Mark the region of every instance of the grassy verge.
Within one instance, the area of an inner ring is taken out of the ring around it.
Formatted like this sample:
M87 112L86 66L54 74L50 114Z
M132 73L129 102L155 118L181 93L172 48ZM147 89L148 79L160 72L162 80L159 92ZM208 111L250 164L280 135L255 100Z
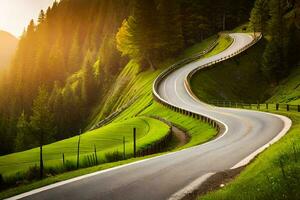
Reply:
M293 120L293 126L287 135L260 155L232 182L218 191L210 193L203 197L198 198L207 200L214 199L228 199L232 200L237 199L299 199L300 195L299 184L300 186L300 132L299 134L300 126L300 113L292 112L276 111L274 110L270 112L287 116Z
M211 139L216 136L217 133L216 130L209 125L200 121L184 115L179 114L173 111L166 109L158 103L154 103L152 106L145 110L142 114L145 115L152 115L159 116L171 122L177 126L182 128L183 129L188 133L190 137L190 142L185 145L179 148L182 149L201 144Z

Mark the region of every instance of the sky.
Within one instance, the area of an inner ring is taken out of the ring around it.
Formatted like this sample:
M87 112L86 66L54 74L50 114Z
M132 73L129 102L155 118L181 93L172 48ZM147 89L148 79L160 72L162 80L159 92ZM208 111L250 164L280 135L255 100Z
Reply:
M0 0L0 30L6 31L16 36L16 37L20 37L22 34L24 29L29 23L31 19L37 19L41 9L47 10L45 9L49 8L47 7L52 5L55 0Z

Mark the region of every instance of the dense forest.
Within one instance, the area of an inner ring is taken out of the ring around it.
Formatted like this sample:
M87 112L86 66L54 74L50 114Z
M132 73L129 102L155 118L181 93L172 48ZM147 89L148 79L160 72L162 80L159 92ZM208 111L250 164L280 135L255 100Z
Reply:
M262 62L263 66L262 71L266 77L270 80L271 83L278 84L279 81L287 76L291 70L299 60L298 51L300 48L300 0L256 0L254 7L251 13L250 23L253 29L263 33L269 41L264 53Z
M79 130L85 128L88 119L96 105L105 101L106 94L110 92L110 86L122 69L131 58L139 62L144 70L155 70L159 63L165 59L178 55L183 49L221 31L229 30L250 20L252 28L272 37L265 51L263 72L270 77L270 81L278 81L296 61L292 56L300 42L291 42L291 38L295 41L299 40L299 18L298 12L299 2L280 0L218 0L213 3L207 0L70 0L63 0L55 3L45 11L41 11L38 22L31 21L21 39L12 65L1 75L0 84L0 93L3 98L0 99L0 155L31 148L39 145L39 132L46 132L48 137L43 139L43 144L63 139L78 134ZM279 64L272 61L273 55L281 55L275 58L280 60ZM284 24L284 31L278 28L279 24Z

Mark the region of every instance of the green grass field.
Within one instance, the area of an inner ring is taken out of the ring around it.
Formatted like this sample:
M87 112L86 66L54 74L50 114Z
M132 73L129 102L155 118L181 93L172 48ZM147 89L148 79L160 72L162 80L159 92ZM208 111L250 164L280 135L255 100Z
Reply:
M150 144L163 138L169 132L169 127L165 124L155 119L143 117L138 117L124 122L114 123L99 129L85 133L81 135L80 151L80 155L83 159L85 155L92 154L94 151L94 145L96 146L98 153L99 159L105 162L105 153L112 152L116 150L122 152L122 145L123 135L126 139L126 154L132 154L133 128L137 128L137 148L141 149ZM39 147L31 150L0 157L0 173L4 176L11 175L17 172L27 171L30 166L39 165ZM62 164L62 154L65 153L65 159L71 161L76 161L78 137L73 137L68 139L44 146L43 156L44 154L45 167L54 166Z

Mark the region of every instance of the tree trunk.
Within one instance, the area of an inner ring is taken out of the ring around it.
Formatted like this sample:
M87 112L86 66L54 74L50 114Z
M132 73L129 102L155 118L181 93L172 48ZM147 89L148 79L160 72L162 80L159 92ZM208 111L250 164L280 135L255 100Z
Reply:
M226 29L226 13L224 11L223 18L223 31L227 30Z
M40 177L42 180L43 177L43 175L44 171L43 173L44 169L43 156L43 145L41 142L40 147Z

